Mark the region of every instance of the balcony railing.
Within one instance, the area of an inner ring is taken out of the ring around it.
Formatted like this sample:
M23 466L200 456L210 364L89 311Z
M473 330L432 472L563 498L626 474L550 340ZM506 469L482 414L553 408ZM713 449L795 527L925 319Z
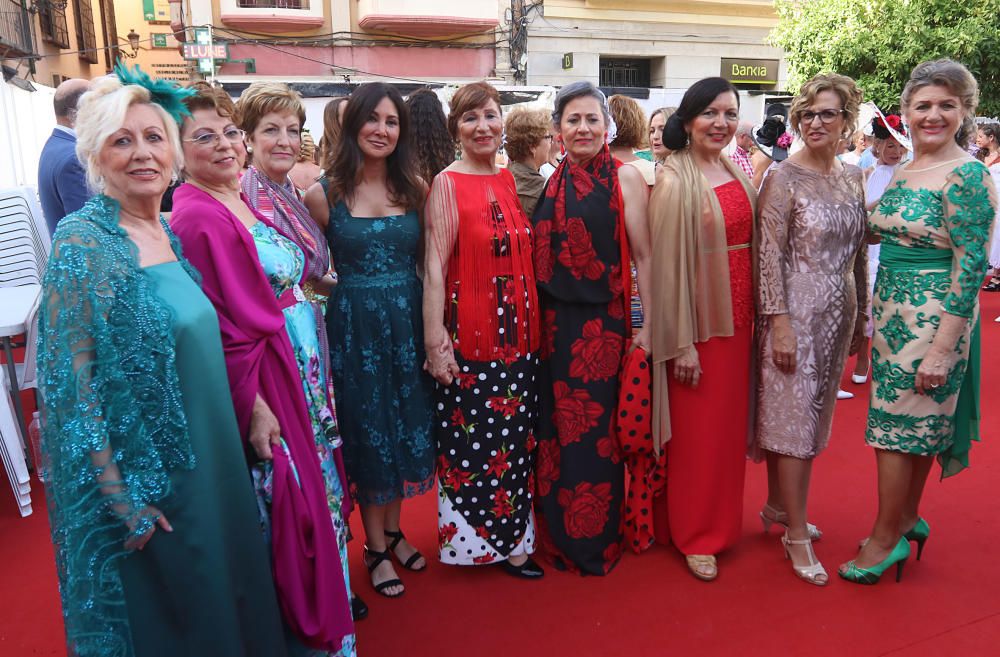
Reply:
M240 8L275 9L309 9L309 0L238 0L237 5Z
M7 57L18 57L34 54L31 32L31 23L29 14L19 0L0 0L0 56Z

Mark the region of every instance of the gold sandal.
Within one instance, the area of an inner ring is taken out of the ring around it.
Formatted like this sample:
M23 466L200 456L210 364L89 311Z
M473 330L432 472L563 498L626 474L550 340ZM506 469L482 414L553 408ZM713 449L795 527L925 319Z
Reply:
M718 567L716 559L714 555L686 555L685 558L690 572L697 578L704 581L713 581L718 575Z

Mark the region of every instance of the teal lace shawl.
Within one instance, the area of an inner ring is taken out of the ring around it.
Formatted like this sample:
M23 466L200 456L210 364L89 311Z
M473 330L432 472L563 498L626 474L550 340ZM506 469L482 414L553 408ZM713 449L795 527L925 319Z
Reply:
M83 657L126 657L134 655L118 564L129 553L124 542L147 531L156 520L145 510L171 494L170 472L195 467L176 373L171 311L160 302L150 278L139 266L137 248L118 224L119 204L102 194L59 222L43 282L42 307L39 318L38 376L45 409L42 430L44 456L51 473L47 494L69 653ZM201 280L181 256L180 244L161 218L176 254L194 280Z

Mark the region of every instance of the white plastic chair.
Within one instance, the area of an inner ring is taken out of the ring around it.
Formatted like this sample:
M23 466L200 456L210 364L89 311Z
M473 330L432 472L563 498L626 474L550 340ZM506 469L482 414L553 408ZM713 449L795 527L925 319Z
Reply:
M23 447L24 443L24 437L18 424L15 420L14 409L10 399L7 394L0 394L0 458L3 462L4 467L21 516L29 516L32 512L30 479L26 459L26 453ZM7 388L6 373L0 368L0 382L5 392Z
M10 391L19 430L22 436L27 434L27 425L20 398L20 389L36 387L35 374L35 343L37 332L36 315L40 300L41 280L51 247L51 243L34 188L20 187L0 191L0 338L7 363L8 384L3 388ZM26 335L26 349L24 361L18 364L14 359L12 337Z

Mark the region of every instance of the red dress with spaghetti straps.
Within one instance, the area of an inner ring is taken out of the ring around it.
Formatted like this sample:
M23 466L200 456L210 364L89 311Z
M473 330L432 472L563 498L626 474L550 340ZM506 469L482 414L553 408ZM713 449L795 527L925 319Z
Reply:
M672 437L667 446L667 494L657 498L653 508L656 540L664 544L672 542L684 555L714 555L733 545L740 537L750 394L750 365L754 311L751 251L753 210L741 184L734 180L714 188L722 208L728 245L734 329L732 337L718 337L696 344L702 372L698 387L692 388L669 379L669 391Z

